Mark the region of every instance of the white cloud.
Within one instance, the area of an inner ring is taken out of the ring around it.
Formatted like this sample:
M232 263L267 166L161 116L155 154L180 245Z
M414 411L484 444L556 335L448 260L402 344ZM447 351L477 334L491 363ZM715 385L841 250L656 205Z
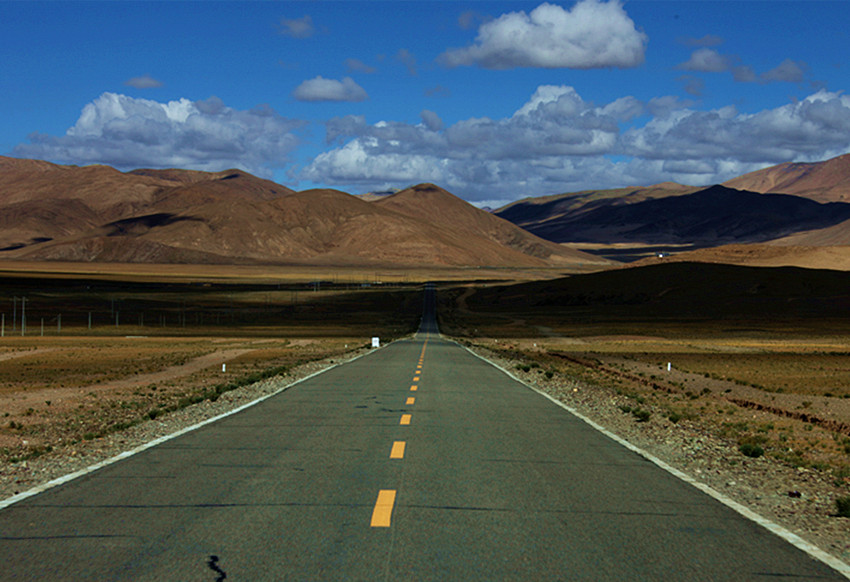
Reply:
M348 76L341 80L328 79L318 76L312 79L303 82L293 91L293 95L298 101L319 102L335 101L340 102L359 102L368 99L367 92Z
M692 53L690 59L686 62L681 64L678 68L682 70L705 72L723 72L727 71L731 68L734 58L726 55L722 55L713 49L707 48L700 48Z
M439 115L429 110L423 110L420 114L423 123L429 130L434 131L440 131L443 127L443 122Z
M291 19L281 18L279 29L280 34L293 38L297 38L301 39L311 37L315 32L315 28L311 16L306 15L301 18Z
M140 89L158 88L163 86L162 82L146 74L146 75L131 78L124 83L125 85Z
M803 81L808 66L802 62L796 62L790 59L785 59L779 66L766 72L761 75L762 82L784 82L799 83Z
M585 69L613 67L626 68L643 64L647 36L635 28L635 24L626 13L619 1L581 0L569 11L557 5L544 3L527 14L521 11L504 14L497 19L481 25L474 44L468 47L448 50L440 56L441 63L450 67L476 65L493 69L507 69L520 67Z
M164 103L112 93L105 93L84 107L78 120L62 137L33 133L28 144L21 144L14 149L15 155L76 164L103 163L125 170L143 167L176 167L215 171L236 167L258 175L270 177L273 169L287 166L287 156L297 147L299 140L292 132L304 123L284 118L268 107L261 106L247 111L234 110L215 97L202 101L178 100Z
M731 71L735 81L740 82L765 84L775 82L782 82L799 83L803 81L808 67L805 62L786 59L776 67L759 75L755 71L750 65L738 65L741 59L736 55L724 55L711 48L701 48L694 51L688 61L678 65L677 69L698 72L721 73ZM701 91L693 91L686 89L689 93L701 95ZM693 78L687 78L691 83Z
M520 196L655 183L670 180L696 185L718 183L744 173L784 161L817 161L850 151L850 97L822 91L801 101L755 114L742 114L732 106L706 111L694 110L694 103L673 97L659 97L645 103L629 95L600 106L586 101L571 86L540 86L512 116L500 119L470 118L445 127L434 112L422 111L422 123L416 125L393 122L367 123L364 117L355 116L333 119L327 125L327 143L339 145L316 158L301 174L305 179L367 190L425 181L434 181L471 200L516 199Z

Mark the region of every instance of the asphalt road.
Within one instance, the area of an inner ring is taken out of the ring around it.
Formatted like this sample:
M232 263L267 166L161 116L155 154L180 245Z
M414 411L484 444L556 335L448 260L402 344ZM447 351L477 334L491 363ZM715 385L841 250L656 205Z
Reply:
M432 302L427 300L422 328L414 340L400 341L299 384L258 405L0 511L0 580L130 580L185 581L242 580L845 580L842 575L596 431L567 412L436 333Z

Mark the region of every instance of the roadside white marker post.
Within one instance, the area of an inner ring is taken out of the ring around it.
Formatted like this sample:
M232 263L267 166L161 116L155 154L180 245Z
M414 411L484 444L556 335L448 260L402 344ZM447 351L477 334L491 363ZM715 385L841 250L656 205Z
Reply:
M372 337L372 342L371 347L374 348L379 348L380 346L380 341L379 337Z
M226 363L223 363L222 366L222 373L225 373L226 371Z
M667 371L670 372L671 370L671 362L668 362L667 367Z

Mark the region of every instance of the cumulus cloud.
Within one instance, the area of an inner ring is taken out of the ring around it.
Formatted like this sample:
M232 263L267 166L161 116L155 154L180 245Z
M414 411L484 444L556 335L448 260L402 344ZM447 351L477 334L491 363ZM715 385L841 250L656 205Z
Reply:
M724 55L712 48L699 48L692 53L688 61L680 64L677 68L686 71L715 73L732 72L734 80L740 82L766 84L776 82L782 82L799 83L803 81L808 67L805 62L786 59L776 67L759 75L751 66L739 64L741 59L736 55Z
M131 78L125 82L125 85L140 89L158 88L163 86L162 82L146 74L146 75Z
M315 32L315 28L311 16L306 15L300 18L292 19L281 18L278 30L282 35L300 39L312 37Z
M415 125L395 122L367 123L363 116L348 116L327 122L327 141L333 148L322 154L303 170L301 178L367 190L433 180L472 200L514 199L524 196L586 189L650 184L670 180L697 185L717 183L762 167L786 161L815 161L850 151L850 97L822 90L801 101L755 114L743 114L731 106L707 111L693 109L695 103L674 97L660 97L644 102L628 95L602 105L585 101L573 87L545 85L538 88L511 116L499 119L471 118L446 126L436 113L426 110L421 113L422 122Z
M763 82L784 82L799 83L803 81L807 67L806 63L794 61L790 59L786 59L777 67L760 75Z
M340 102L359 102L368 99L367 92L348 76L341 80L328 79L318 76L312 79L303 82L293 91L293 95L298 101L319 102L335 101Z
M423 110L420 115L423 123L429 130L434 131L440 131L443 127L443 122L439 115L429 110Z
M474 44L468 47L448 50L439 57L441 64L450 67L476 65L492 69L507 69L521 67L587 69L612 67L627 68L643 64L647 35L637 29L619 1L581 0L570 11L550 3L542 4L530 12L511 12L480 26Z
M682 70L705 72L723 72L727 71L731 68L734 58L725 55L721 55L718 51L708 48L700 48L692 53L690 59L686 62L679 65L678 68Z
M706 111L680 110L664 118L655 118L643 127L630 130L624 133L620 141L622 150L630 155L650 159L679 160L735 160L746 163L778 163L790 160L811 159L815 161L850 150L850 98L837 93L819 91L804 100L754 114L740 114L731 106L716 110Z
M103 163L125 170L143 167L177 167L213 171L236 167L255 174L270 177L273 169L287 166L289 155L300 143L293 131L302 126L303 122L284 118L266 105L243 111L229 108L216 96L204 101L177 100L164 103L112 93L105 93L84 107L76 123L62 137L36 133L29 136L31 143L18 145L14 150L16 156L79 164Z

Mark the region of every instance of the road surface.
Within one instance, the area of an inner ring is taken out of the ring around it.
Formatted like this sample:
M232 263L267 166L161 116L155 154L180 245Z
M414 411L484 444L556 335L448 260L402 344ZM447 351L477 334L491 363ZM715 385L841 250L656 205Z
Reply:
M428 291L420 333L303 382L258 405L8 507L0 513L0 580L155 580L159 581L356 580L845 580L842 575L620 445L459 346L439 338L434 321L433 293Z

